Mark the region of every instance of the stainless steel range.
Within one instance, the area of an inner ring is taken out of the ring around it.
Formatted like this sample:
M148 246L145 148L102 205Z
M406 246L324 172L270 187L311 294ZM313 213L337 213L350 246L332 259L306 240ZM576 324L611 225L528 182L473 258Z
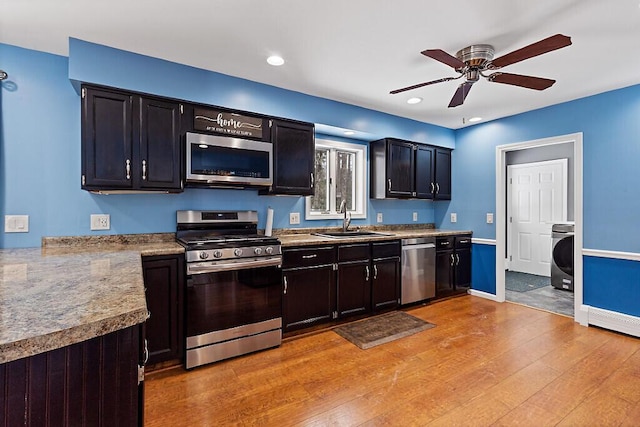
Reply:
M276 238L257 234L258 215L256 211L177 211L177 241L186 248L186 363L187 369L247 353L280 345L282 338L282 259L280 243Z

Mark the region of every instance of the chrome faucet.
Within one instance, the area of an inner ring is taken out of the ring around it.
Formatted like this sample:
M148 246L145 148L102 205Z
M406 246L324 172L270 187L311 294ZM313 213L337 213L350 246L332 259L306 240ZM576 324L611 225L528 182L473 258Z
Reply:
M346 232L350 224L351 220L351 216L350 212L348 215L346 205L346 200L342 200L341 205L340 203L339 213L343 213L344 214L343 221L343 227L342 232Z

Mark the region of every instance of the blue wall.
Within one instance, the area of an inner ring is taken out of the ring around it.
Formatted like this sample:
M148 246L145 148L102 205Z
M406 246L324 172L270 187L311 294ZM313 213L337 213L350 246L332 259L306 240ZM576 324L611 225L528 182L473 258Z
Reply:
M448 204L437 205L435 209L436 225L449 228L472 229L475 237L495 239L495 224L485 224L486 212L495 212L495 147L499 145L583 132L583 190L584 248L639 253L640 249L640 184L640 167L638 167L640 156L640 86L633 86L466 128L456 131L456 148L453 152L453 200ZM634 315L640 315L640 262L611 259L603 261L590 257L584 257L584 292L586 304ZM495 281L495 277L474 277L474 284ZM449 224L448 217L449 212L457 212L457 224Z
M77 40L70 39L70 58L0 44L0 62L10 77L2 83L0 98L0 214L29 214L30 233L12 234L0 233L0 248L40 246L40 237L97 234L89 230L89 214L110 213L112 222L111 234L130 233L173 232L175 227L175 211L181 209L256 209L260 215L262 228L267 206L275 208L275 228L288 227L288 212L304 212L304 199L299 197L264 197L251 190L220 190L188 189L179 195L94 195L80 190L80 99L71 82L84 81L306 121L364 132L375 137L390 136L455 148L453 152L453 201L447 202L369 200L367 220L354 220L355 225L374 223L376 212L383 212L387 224L410 223L412 211L419 211L420 222L435 222L439 228L470 229L476 238L495 239L495 225L485 224L485 213L495 211L495 149L497 145L582 132L584 145L584 244L586 248L639 253L640 241L637 237L640 214L640 140L640 86L634 86L470 127L456 131L374 111ZM586 304L639 316L640 262L585 257L584 295ZM473 282L476 289L495 294L494 246L474 244ZM340 221L302 221L301 227L336 226ZM449 223L449 212L458 213L458 223Z
M255 190L227 190L189 189L178 195L153 194L137 195L94 195L80 189L80 99L75 82L82 81L245 110L361 131L373 137L391 136L449 147L454 146L454 131L449 129L228 76L70 38L70 58L0 44L0 62L10 77L2 83L0 127L0 214L25 214L30 216L29 233L0 233L0 248L39 247L43 236L59 236L169 232L175 231L175 211L182 209L253 209L258 211L260 219L259 227L263 229L267 206L275 210L274 228L288 228L288 212L300 212L304 218L304 197L259 196ZM434 203L427 201L405 201L373 200L368 203L368 220L353 220L353 225L374 224L377 212L383 212L385 224L411 223L413 211L419 212L419 223L434 223ZM107 213L111 215L111 231L90 231L90 214ZM299 227L339 226L340 221L303 221Z

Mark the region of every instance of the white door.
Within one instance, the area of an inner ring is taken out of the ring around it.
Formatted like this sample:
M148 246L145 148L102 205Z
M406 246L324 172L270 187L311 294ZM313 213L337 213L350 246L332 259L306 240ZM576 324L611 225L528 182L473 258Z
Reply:
M556 160L507 166L508 198L507 205L509 270L544 276L550 276L551 256L551 228L554 223L567 221L567 159Z

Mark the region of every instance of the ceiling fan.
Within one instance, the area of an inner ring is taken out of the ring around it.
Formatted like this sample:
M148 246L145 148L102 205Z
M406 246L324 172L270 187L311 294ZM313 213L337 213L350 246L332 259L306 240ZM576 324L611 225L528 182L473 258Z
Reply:
M561 34L557 34L494 59L493 59L495 51L493 45L483 44L472 45L458 51L455 57L440 49L430 49L422 51L422 54L452 67L459 75L455 77L447 77L414 85L391 91L390 94L395 94L433 84L454 80L465 77L465 81L459 85L448 106L453 107L462 105L472 86L481 76L492 82L513 85L538 90L545 90L554 84L555 80L516 74L496 72L487 75L485 72L498 70L504 67L539 55L571 45L571 38Z

